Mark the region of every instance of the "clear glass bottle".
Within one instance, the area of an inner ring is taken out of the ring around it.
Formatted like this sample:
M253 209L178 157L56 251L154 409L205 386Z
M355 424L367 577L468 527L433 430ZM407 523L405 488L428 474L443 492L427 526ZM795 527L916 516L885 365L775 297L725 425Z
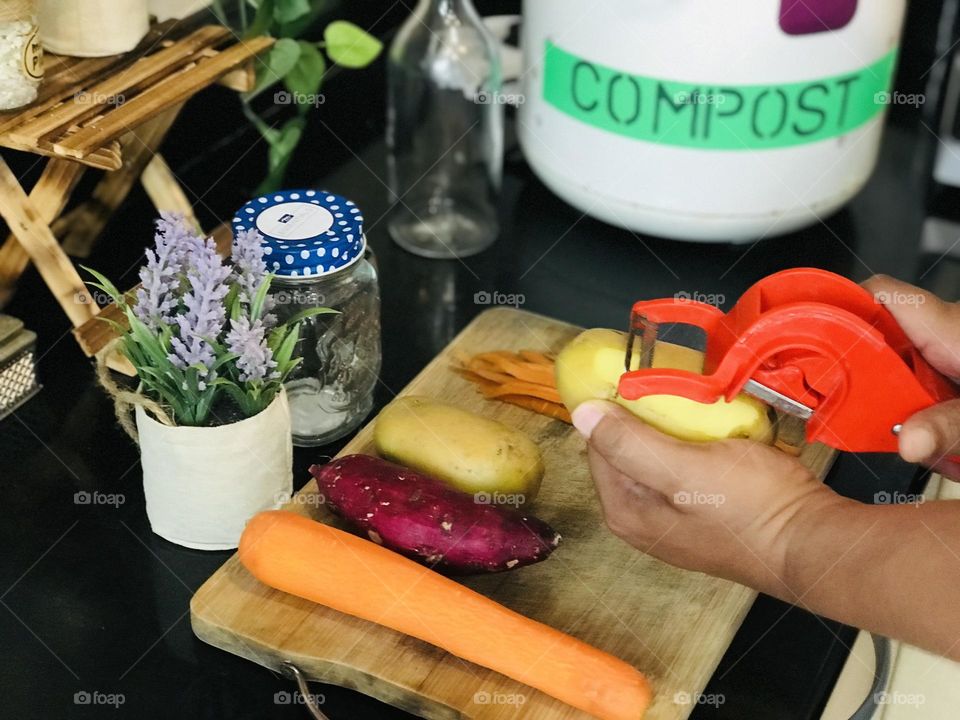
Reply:
M469 0L421 0L390 47L388 59L388 132L390 184L394 204L388 224L393 239L403 248L418 255L434 258L466 257L482 251L493 243L499 232L496 208L502 173L504 103L498 46Z
M294 355L303 359L285 383L290 407L294 443L300 447L327 444L352 432L370 412L381 365L380 300L376 266L363 234L363 218L355 204L344 197L310 189L280 192L252 200L234 217L234 229L257 228L264 237L264 250L268 268L275 274L270 291L278 321L283 323L307 308L328 307L339 313L314 316L303 321Z

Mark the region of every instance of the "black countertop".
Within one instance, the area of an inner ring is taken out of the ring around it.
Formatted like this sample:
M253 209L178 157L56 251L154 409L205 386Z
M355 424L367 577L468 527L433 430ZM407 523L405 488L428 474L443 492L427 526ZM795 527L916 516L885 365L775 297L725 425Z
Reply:
M112 409L68 333L68 324L31 269L8 311L39 333L39 364L44 391L0 425L0 712L10 718L120 717L143 718L303 718L305 709L281 701L294 685L270 671L200 643L191 633L187 606L192 593L230 554L188 551L152 535L146 519L136 450L114 422ZM515 147L509 154L502 206L503 236L489 252L463 261L426 261L404 253L387 238L385 222L384 154L376 123L336 124L336 107L313 125L311 139L293 173L354 198L365 211L370 241L378 257L383 298L384 366L377 397L378 409L484 307L473 296L482 290L523 295L523 308L585 326L622 327L631 301L688 291L724 295L727 307L758 278L785 267L813 264L860 279L879 271L914 280L925 265L918 248L932 138L916 123L888 128L875 177L847 208L809 230L747 246L688 244L637 236L586 217L559 201L531 174ZM721 707L698 706L694 718L775 718L785 720L818 717L856 632L762 596L756 603L706 691L724 695ZM212 114L192 103L164 149L206 220L228 217L241 203L263 160L262 147L246 157L251 135L241 129L219 142L213 141L240 125L236 113ZM138 190L112 223L87 263L131 285L149 235L152 210ZM844 456L829 479L842 492L865 500L881 489L906 490L916 473L895 458ZM410 717L357 693L317 685L331 720ZM76 504L74 494L86 490L120 494L124 501L116 507ZM334 454L340 445L295 453L296 478L305 483L307 466L319 456ZM76 702L96 692L99 705ZM214 95L215 100L229 107L229 96ZM211 150L194 157L208 139Z

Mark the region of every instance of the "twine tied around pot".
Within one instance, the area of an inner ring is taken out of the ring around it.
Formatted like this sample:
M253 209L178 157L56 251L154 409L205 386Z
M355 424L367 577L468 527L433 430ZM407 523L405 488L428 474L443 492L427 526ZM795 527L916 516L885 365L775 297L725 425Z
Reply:
M0 4L0 23L10 23L31 18L36 12L36 5L35 0L6 0Z
M119 345L121 341L118 337L109 343L95 355L96 363L97 379L113 401L115 413L119 424L130 438L139 445L139 436L134 415L135 407L139 406L152 415L159 422L168 426L174 427L175 423L160 404L138 391L133 391L122 388L114 381L107 363L108 357L115 352L119 352Z

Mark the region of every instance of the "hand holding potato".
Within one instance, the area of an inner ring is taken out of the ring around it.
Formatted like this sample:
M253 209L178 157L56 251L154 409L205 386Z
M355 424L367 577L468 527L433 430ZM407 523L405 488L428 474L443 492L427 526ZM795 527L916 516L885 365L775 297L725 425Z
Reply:
M607 402L593 401L580 405L573 413L574 424L588 440L589 463L608 525L614 533L635 547L677 566L703 571L777 594L785 593L787 544L791 541L791 522L799 514L817 512L821 507L842 499L816 479L799 461L767 446L745 440L728 440L709 443L684 442L656 431L624 409Z
M865 505L840 496L818 482L799 462L769 447L742 439L692 443L666 436L611 402L592 401L581 404L573 413L574 424L587 439L590 466L608 525L615 534L642 550L672 564L732 579L835 620L900 639L960 661L960 605L955 600L960 587L960 508L955 501L878 506ZM949 377L960 378L960 307L891 278L874 277L865 284L889 308L912 341L934 367ZM950 401L919 412L905 422L899 439L900 453L907 461L923 463L959 478L960 468L945 457L960 454L960 401Z

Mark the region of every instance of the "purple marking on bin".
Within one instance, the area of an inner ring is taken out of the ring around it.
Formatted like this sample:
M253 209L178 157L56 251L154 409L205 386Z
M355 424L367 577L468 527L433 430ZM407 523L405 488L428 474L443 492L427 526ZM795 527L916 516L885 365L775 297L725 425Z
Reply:
M853 18L857 9L857 0L781 0L780 17L780 27L786 33L792 35L801 35L838 30L846 26Z

